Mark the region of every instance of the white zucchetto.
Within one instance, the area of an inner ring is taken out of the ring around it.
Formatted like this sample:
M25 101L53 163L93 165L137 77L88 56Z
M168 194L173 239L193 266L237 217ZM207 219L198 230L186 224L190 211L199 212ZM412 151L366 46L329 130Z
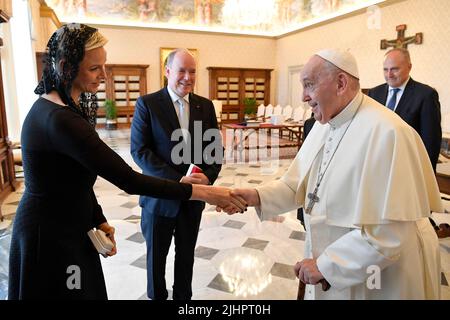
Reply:
M320 51L314 54L320 57L331 63L340 69L351 75L359 80L358 66L356 60L352 54L346 51L335 49L326 49Z

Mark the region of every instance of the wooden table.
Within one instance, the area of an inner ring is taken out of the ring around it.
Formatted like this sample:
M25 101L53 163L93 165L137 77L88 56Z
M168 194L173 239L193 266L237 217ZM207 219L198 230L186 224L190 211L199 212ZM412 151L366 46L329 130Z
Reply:
M276 147L290 147L295 146L299 149L302 143L301 135L302 136L303 121L296 123L285 123L278 125L267 123L263 123L247 125L239 124L222 124L222 127L228 130L232 130L232 134L233 138L231 148L231 150L228 150L230 157L234 152L234 151L238 152L238 161L243 161L244 159L245 142L248 140L249 136L255 133L258 135L258 141L259 141L259 135L261 130L267 131L270 136L271 131L276 129L281 130L289 130L296 138L295 143L285 144L279 145ZM259 143L255 148L260 148Z

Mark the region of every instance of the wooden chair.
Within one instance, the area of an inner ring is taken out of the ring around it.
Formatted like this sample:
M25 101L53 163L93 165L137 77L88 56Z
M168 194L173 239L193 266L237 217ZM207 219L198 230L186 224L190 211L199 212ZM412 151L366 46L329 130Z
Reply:
M304 116L305 111L302 106L298 106L300 107L296 107L293 111L292 118L293 122L299 123L303 122ZM299 131L295 129L291 129L290 131L289 138L291 140L293 140L294 136L293 131Z
M265 108L264 104L260 104L257 109L257 114L256 116L257 120L264 120L265 110L266 106Z
M13 155L13 163L15 167L23 167L22 161L22 157L21 146L20 142L14 142L11 147ZM14 170L16 178L19 178L22 177L17 174L22 173L23 173L23 169L22 171Z
M279 104L275 106L273 110L273 115L282 115L282 109L281 104L280 106Z
M289 105L288 105L284 107L282 113L285 122L288 122L292 120L292 116L293 110L291 106ZM280 131L280 135L281 139L284 135L284 132L287 132L289 137L291 132L292 131L283 129L283 130Z
M283 108L282 114L284 117L285 121L289 121L293 119L292 118L293 108L289 105L288 105Z
M271 115L272 116L274 108L270 103L265 109L264 120L265 121L270 120Z
M311 117L312 111L311 107L309 107L305 110L304 114L303 119L303 121L305 121Z

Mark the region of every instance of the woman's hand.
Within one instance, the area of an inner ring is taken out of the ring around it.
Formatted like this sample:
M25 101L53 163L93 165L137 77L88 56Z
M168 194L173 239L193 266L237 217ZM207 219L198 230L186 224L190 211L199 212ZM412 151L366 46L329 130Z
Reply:
M235 189L231 191L231 195L239 198L244 200L248 206L259 206L260 204L260 200L258 192L254 189L245 189L241 188L243 189ZM233 208L229 206L224 207L222 206L216 206L216 211L219 212L224 211L229 214L233 214L238 212L233 212Z
M223 208L227 210L223 209L228 213L235 213L240 212L242 213L247 210L247 203L241 196L232 194L231 189L223 187L212 186L198 185L192 185L192 193L191 200L201 200L213 205Z
M98 226L98 229L102 230L110 239L113 242L114 246L111 251L107 253L108 256L112 256L116 254L117 252L116 243L114 237L115 232L115 228L109 225L108 222L104 222Z

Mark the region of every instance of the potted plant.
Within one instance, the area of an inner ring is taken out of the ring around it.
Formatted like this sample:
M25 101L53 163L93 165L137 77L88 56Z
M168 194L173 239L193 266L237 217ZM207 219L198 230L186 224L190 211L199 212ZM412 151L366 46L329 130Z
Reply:
M255 98L244 98L243 102L244 104L244 116L245 120L253 119L256 118L257 103Z
M106 129L110 130L114 130L117 129L117 108L116 104L114 100L107 99L106 101L105 99L105 111L106 125Z

